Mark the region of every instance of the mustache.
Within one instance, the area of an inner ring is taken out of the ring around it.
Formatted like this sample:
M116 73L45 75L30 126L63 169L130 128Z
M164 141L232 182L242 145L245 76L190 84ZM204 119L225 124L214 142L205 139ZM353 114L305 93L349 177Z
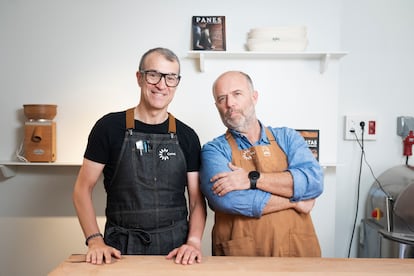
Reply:
M223 114L222 119L223 122L225 126L232 129L239 130L240 124L242 124L242 122L238 120L235 121L235 119L231 117L232 114L237 113L242 114L242 111L239 109L229 109ZM242 120L243 122L243 119Z
M225 113L225 117L230 117L232 113L242 113L242 110L238 109L235 109L232 108L228 109Z

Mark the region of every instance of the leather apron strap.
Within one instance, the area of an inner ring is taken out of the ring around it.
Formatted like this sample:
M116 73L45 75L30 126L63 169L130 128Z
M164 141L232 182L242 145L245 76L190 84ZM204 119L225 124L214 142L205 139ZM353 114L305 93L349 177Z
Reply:
M134 113L135 107L127 110L126 111L126 129L134 129L135 127L135 118ZM176 133L176 124L175 117L170 113L168 113L169 123L169 127L168 132L171 133Z

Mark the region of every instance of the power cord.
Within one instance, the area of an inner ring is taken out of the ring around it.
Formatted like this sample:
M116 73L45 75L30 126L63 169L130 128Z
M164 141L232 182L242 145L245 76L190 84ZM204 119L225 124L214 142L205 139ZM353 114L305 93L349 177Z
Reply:
M361 149L361 155L363 156L365 164L367 165L369 169L371 174L381 191L390 199L392 199L392 196L384 189L382 184L379 181L375 175L371 166L368 162L366 158L366 156L363 143L364 142L363 137L363 132L361 136L362 138L362 144L359 140L354 130L353 132L354 134L357 142L359 145ZM363 123L362 121L361 123Z
M364 145L364 130L365 124L362 120L360 123L361 131L361 141L359 140L357 135L355 132L355 130L351 131L354 135L358 144L360 147L361 151L361 155L359 171L357 189L357 201L355 214L354 219L353 228L348 250L348 258L350 258L350 253L352 245L356 227L357 218L359 210L359 206L360 188L361 184L362 164L362 159L368 167L375 182L383 193L385 194L387 198L390 202L394 202L394 200L390 194L384 189L382 184L379 181L375 175L371 166L368 162L366 158L365 150Z
M360 186L361 182L362 167L362 163L364 155L364 128L365 124L364 122L360 122L361 132L361 142L359 142L358 138L354 130L354 132L353 132L359 145L360 145L361 151L360 162L358 178L357 189L357 197L355 214L354 219L353 227L350 241L348 249L348 258L350 258L350 254L354 236L356 227L356 223L359 209Z
M406 163L405 161L406 166L412 169L414 169L414 166L409 164L409 157L407 154L406 159Z
M30 162L24 157L23 152L24 152L23 147L23 142L22 142L19 147L20 148L16 149L16 157L19 161L26 162Z

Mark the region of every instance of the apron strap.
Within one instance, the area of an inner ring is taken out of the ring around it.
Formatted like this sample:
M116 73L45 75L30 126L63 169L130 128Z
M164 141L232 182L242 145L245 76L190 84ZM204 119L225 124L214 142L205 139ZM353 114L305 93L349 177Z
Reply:
M134 111L135 107L133 108L129 108L131 109L126 110L126 129L133 129L135 128Z
M150 233L147 232L147 231L140 229L127 229L120 226L115 226L114 228L114 232L119 235L124 235L128 237L128 241L129 240L131 235L134 235L138 237L144 245L148 245L151 244L152 241ZM130 241L133 242L133 240Z
M176 121L174 116L170 113L168 113L169 119L169 127L168 132L170 133L174 133L175 135L176 131Z
M228 130L227 129L225 137L229 144L231 148L231 151L234 152L238 150L238 147L235 140L232 135L230 131Z
M267 137L271 144L274 142L275 142L275 140L274 135L270 132L269 128L265 127L265 130Z
M134 129L135 127L134 111L135 107L126 110L126 128L127 130ZM174 116L170 113L168 113L169 125L168 132L171 133L176 133L176 121Z

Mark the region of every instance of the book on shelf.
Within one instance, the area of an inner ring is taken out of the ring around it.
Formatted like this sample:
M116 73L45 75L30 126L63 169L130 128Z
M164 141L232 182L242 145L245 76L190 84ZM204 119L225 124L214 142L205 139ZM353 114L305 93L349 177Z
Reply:
M199 51L205 50L212 51L226 51L226 39L225 20L225 16L192 16L192 50Z
M300 133L307 143L311 151L316 159L317 160L319 161L319 130L317 129L298 129L296 130Z

